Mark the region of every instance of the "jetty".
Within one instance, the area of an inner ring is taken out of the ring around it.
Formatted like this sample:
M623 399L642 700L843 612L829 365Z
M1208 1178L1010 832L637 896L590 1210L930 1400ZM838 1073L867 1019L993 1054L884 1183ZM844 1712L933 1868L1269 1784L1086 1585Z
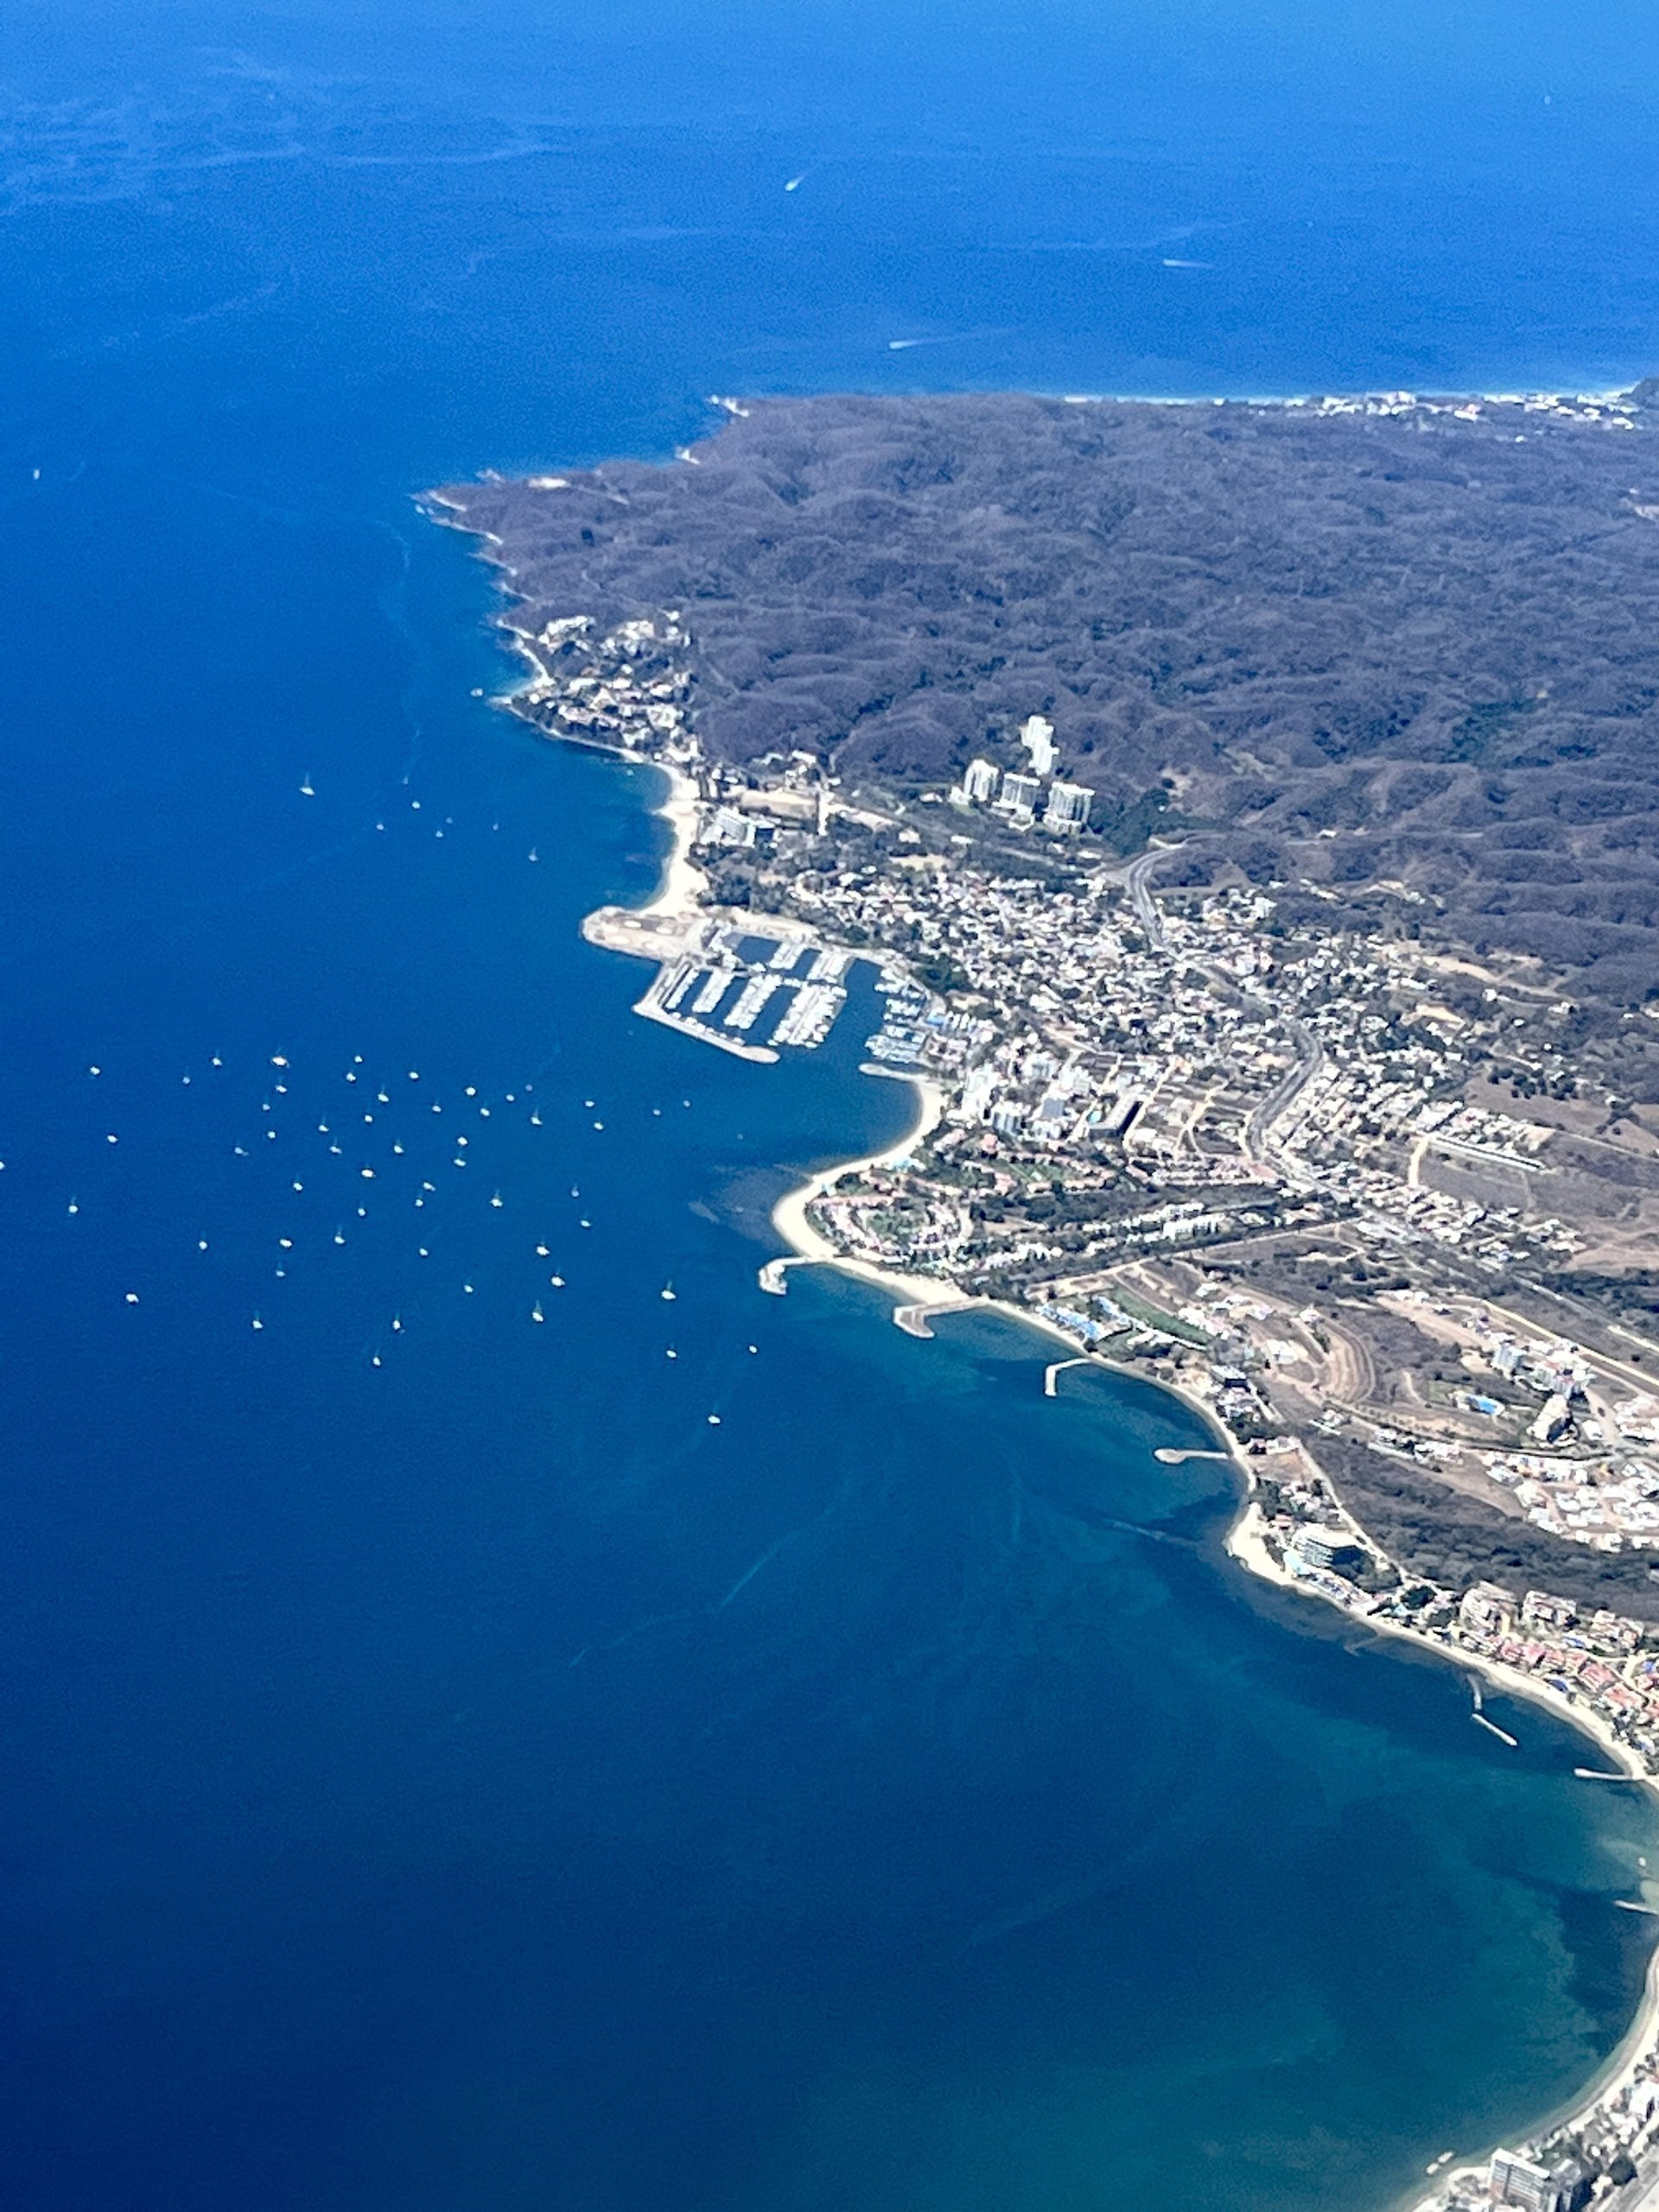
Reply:
M1070 1369L1083 1366L1110 1364L1095 1355L1084 1354L1048 1364L1045 1371L1044 1382L1044 1393L1046 1397L1054 1398L1058 1395L1057 1384L1058 1376Z
M903 1304L894 1306L892 1317L894 1325L907 1334L918 1338L931 1340L934 1333L930 1325L932 1319L951 1313L963 1310L974 1301L959 1294L954 1297L934 1301Z

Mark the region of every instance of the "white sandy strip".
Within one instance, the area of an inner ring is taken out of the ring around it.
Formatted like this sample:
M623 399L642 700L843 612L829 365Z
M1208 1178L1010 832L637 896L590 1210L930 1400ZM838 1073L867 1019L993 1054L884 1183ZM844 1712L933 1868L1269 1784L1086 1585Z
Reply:
M898 1306L924 1306L933 1312L994 1310L1078 1352L1076 1338L1046 1318L1003 1301L960 1292L943 1279L907 1275L840 1254L808 1219L809 1207L849 1174L902 1160L941 1120L945 1100L940 1087L928 1077L909 1076L918 1098L918 1120L900 1141L882 1151L821 1170L779 1201L771 1217L775 1230L798 1262L829 1265L889 1292ZM1363 1626L1402 1639L1440 1661L1481 1674L1509 1694L1543 1707L1583 1734L1640 1786L1659 1797L1659 1782L1643 1774L1601 1718L1570 1703L1550 1688L1502 1662L1456 1650L1399 1624L1361 1618ZM653 810L669 823L673 837L658 889L642 913L688 913L702 902L708 879L689 859L698 821L697 788L677 765L652 762L666 780L665 797ZM1659 1954L1655 1951L1641 2007L1628 2035L1579 2101L1533 2131L1557 2127L1612 2098L1659 2050ZM1225 1542L1229 1554L1246 1570L1306 1597L1336 1602L1288 1573L1266 1548L1263 1516L1248 1494ZM1250 1471L1204 1402L1178 1384L1158 1383L1199 1415L1249 1487ZM1437 2206L1452 2180L1475 2169L1460 2166L1439 2175L1430 2196L1408 2200L1414 2205ZM522 634L509 633L539 680L546 672Z
M1401 1640L1465 1672L1478 1674L1505 1693L1540 1707L1591 1739L1610 1764L1659 1799L1659 1779L1646 1775L1601 1715L1567 1699L1539 1678L1495 1658L1444 1643L1401 1623L1357 1614L1347 1616L1368 1630ZM1346 1610L1319 1588L1299 1579L1272 1557L1265 1540L1265 1519L1253 1498L1249 1499L1226 1541L1226 1549L1239 1564L1278 1586ZM1338 1507L1341 1518L1358 1533L1357 1524Z
M650 764L668 780L667 793L653 811L670 824L673 840L658 889L651 901L639 911L647 914L688 914L704 899L709 887L706 875L691 863L689 856L698 824L698 794L693 779L680 767L658 760Z
M895 1319L903 1308L920 1306L933 1314L975 1311L995 1312L1064 1346L1070 1354L1122 1374L1124 1370L1100 1355L1089 1355L1074 1335L1046 1317L1005 1300L963 1291L946 1278L908 1274L843 1254L808 1219L809 1208L844 1179L870 1167L898 1164L938 1125L944 1111L946 1094L932 1078L907 1072L899 1078L912 1084L918 1095L918 1120L903 1138L883 1151L822 1169L779 1200L772 1212L772 1225L794 1256L776 1265L823 1264L887 1290L895 1300ZM1160 1382L1152 1385L1187 1403L1215 1436L1219 1454L1242 1467L1228 1436L1201 1401L1177 1384Z
M1044 1317L1004 1301L966 1294L941 1278L908 1275L840 1254L808 1218L810 1207L848 1176L899 1161L938 1124L944 1109L944 1093L933 1079L906 1075L917 1095L917 1120L900 1140L880 1151L823 1168L778 1201L772 1217L773 1228L798 1262L827 1265L887 1291L899 1308L918 1306L934 1313L981 1309L998 1313L1077 1352L1077 1338ZM1499 1662L1449 1648L1405 1626L1357 1616L1363 1626L1404 1641L1440 1661L1482 1675L1508 1694L1542 1707L1591 1739L1609 1761L1659 1798L1659 1781L1645 1775L1600 1717L1577 1706L1533 1677ZM696 786L683 768L660 761L651 763L666 779L666 795L653 810L669 823L673 837L658 892L640 912L676 915L694 911L707 896L708 879L689 859L699 818ZM1626 2037L1578 2101L1540 2126L1554 2128L1610 2100L1641 2070L1659 2048L1659 1951L1655 1952L1638 2014ZM1289 1573L1267 1549L1264 1520L1248 1494L1225 1542L1230 1555L1248 1571L1307 1598L1336 1602ZM1157 1382L1199 1415L1249 1488L1251 1471L1203 1402L1179 1385ZM1474 2170L1460 2167L1438 2176L1433 2194L1413 2203L1435 2206L1454 2175ZM514 639L539 674L541 666L524 639Z
M917 1096L917 1119L901 1139L880 1151L823 1168L779 1200L771 1217L774 1230L798 1259L809 1263L824 1263L890 1290L900 1304L965 1305L975 1303L943 1280L906 1275L842 1255L808 1219L809 1208L844 1179L872 1167L897 1164L938 1125L944 1109L944 1095L939 1085L926 1077L908 1077Z
M687 915L705 901L709 880L689 859L699 823L698 791L695 782L682 766L659 759L642 762L665 779L665 795L650 811L668 823L672 839L658 887L651 900L635 911L645 914ZM502 695L506 702L548 682L548 673L531 638L509 626L506 632L512 645L527 662L531 673L515 691ZM555 742L573 744L585 750L598 751L616 760L642 765L641 756L576 732L543 729L540 734Z

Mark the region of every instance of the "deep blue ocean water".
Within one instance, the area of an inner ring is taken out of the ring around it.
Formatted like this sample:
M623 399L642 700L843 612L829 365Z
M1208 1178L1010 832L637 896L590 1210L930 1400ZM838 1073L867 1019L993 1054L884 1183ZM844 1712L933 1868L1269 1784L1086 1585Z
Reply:
M1574 47L1544 7L1300 6L623 9L19 7L0 33L0 2198L29 2212L1372 2212L1442 2150L1513 2133L1583 2085L1633 2013L1644 1923L1613 1909L1653 1836L1639 1807L1572 1782L1576 1741L1531 1711L1507 1711L1518 1753L1470 1726L1465 1686L1247 1588L1217 1557L1230 1501L1213 1465L1160 1466L1154 1446L1203 1440L1178 1403L1127 1385L1044 1401L1039 1341L982 1319L910 1341L870 1291L822 1274L759 1295L766 1208L791 1169L899 1133L905 1091L858 1077L858 1008L823 1052L758 1071L629 1018L641 972L580 942L583 912L651 887L661 844L649 775L539 742L473 694L504 684L487 575L410 494L474 469L671 451L712 391L1007 385L1192 394L1373 385L1609 384L1656 366L1652 18L1618 6Z

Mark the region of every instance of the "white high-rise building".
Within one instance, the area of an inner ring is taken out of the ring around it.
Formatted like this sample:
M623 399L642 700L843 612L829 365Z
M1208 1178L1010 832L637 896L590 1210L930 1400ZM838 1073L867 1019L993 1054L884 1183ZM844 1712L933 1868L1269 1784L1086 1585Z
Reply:
M1051 786L1043 817L1046 827L1064 831L1080 830L1087 823L1093 794L1089 787L1057 779Z
M703 842L751 849L757 842L758 825L754 818L728 806L721 806L716 810L704 835Z
M1563 2160L1549 2170L1513 2151L1500 2149L1493 2153L1489 2168L1489 2186L1493 2203L1522 2208L1522 2212L1567 2212L1583 2199L1585 2172L1574 2159Z
M995 798L999 779L999 771L994 763L982 758L977 758L969 764L963 777L963 788L965 798L971 804L983 804Z
M1053 725L1040 715L1032 715L1019 730L1020 741L1030 751L1032 772L1040 779L1052 774L1054 764Z
M1034 776L1009 772L1002 779L1001 795L996 803L999 810L1008 813L1017 821L1029 822L1033 817L1040 786L1039 779Z

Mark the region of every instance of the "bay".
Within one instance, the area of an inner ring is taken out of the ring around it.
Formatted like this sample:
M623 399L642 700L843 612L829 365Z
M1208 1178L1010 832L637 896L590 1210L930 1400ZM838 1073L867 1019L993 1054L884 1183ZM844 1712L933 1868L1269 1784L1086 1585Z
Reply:
M1187 393L1357 384L1611 381L1647 369L1654 259L1642 200L1609 187L1652 150L1647 109L1524 10L1493 50L1409 15L1335 35L1290 13L1099 20L1056 9L976 15L947 46L917 11L545 16L287 10L249 22L213 10L23 14L7 39L3 428L0 1289L8 1438L0 1517L7 2190L29 2207L646 2207L1056 2212L1136 2201L1184 2212L1386 2205L1436 2152L1519 2130L1583 2087L1634 2013L1644 1923L1612 1908L1653 1839L1641 1805L1573 1783L1574 1739L1513 1707L1514 1754L1474 1727L1456 1674L1366 1648L1243 1586L1217 1555L1232 1498L1214 1466L1151 1457L1198 1433L1176 1402L1125 1384L1045 1401L1039 1341L982 1318L906 1339L866 1287L798 1272L784 1301L757 1293L767 1205L793 1172L898 1135L906 1094L856 1074L866 999L820 1054L754 1070L631 1019L641 972L581 943L584 912L650 892L662 849L650 773L541 744L480 697L506 683L487 575L410 495L471 470L672 452L715 391L1010 384Z

